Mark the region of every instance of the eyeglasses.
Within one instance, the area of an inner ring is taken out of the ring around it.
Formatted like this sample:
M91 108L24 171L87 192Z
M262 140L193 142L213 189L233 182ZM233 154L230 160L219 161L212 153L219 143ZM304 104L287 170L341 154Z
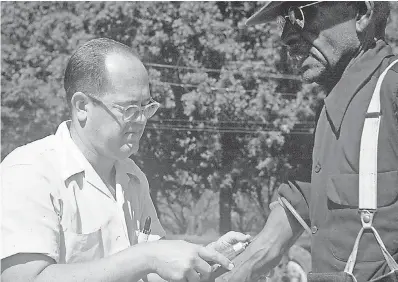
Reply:
M305 24L305 18L304 13L302 9L308 7L309 7L320 3L324 1L319 1L311 3L310 3L306 5L298 6L293 6L289 7L287 14L288 15L284 15L278 16L277 21L280 26L280 27L282 31L286 22L285 18L286 19L287 18L293 26L296 25L303 29Z
M148 104L144 106L130 105L126 107L123 107L114 103L110 103L111 105L121 111L123 115L123 118L124 122L134 121L138 119L141 115L144 115L146 119L148 119L152 117L156 112L160 106L160 103L156 102L151 96L149 103ZM89 94L84 93L86 95L96 102L101 104L107 108L107 106L104 102L97 98Z

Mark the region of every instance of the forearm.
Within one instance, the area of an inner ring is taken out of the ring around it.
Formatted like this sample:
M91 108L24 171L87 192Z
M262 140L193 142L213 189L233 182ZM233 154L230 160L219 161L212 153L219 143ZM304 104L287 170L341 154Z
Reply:
M265 274L278 264L282 256L298 238L304 230L294 217L282 207L279 205L274 208L269 216L266 224L263 229L254 239L245 251L234 259L235 268L231 271L221 276L216 280L217 282L226 281L234 281L234 275L238 274L242 282L245 281L251 281L258 275ZM214 276L220 275L222 272L219 270ZM245 280L241 277L245 272Z
M247 261L255 254L255 257L260 256L260 258L258 259L267 261L267 258L271 259L275 256L285 253L301 234L303 230L301 226L293 216L281 206L277 205L271 212L265 225L261 232L257 235L247 249L248 252L244 252L232 261L237 265Z
M141 245L136 245L109 257L90 262L70 264L52 264L47 267L36 277L35 282L54 281L62 282L77 281L93 282L102 281L112 282L115 281L137 281L149 273L153 271L152 262L152 258L145 245L148 244L139 244Z

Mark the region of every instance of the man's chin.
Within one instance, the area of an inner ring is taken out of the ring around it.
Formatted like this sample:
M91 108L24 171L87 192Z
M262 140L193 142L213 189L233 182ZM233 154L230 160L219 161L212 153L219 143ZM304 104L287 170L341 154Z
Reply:
M308 69L304 71L301 76L302 76L302 80L306 83L319 83L322 79L322 72L318 70L310 69Z

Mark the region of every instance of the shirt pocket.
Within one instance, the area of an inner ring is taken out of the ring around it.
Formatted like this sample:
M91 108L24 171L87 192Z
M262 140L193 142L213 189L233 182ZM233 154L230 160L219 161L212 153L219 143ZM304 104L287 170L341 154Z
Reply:
M65 263L76 263L81 262L92 261L104 257L104 252L102 236L102 227L97 230L86 234L81 234L68 230L63 231L65 246Z
M90 261L102 258L104 257L104 235L109 227L112 218L107 219L103 224L87 230L82 230L80 224L76 224L76 220L77 216L75 215L70 217L65 217L65 221L61 225L63 239L64 243L63 250L65 263L74 263ZM70 220L71 217L75 220Z
M342 174L333 176L328 180L327 187L327 206L328 210L326 226L328 239L327 241L328 247L336 259L343 261L347 261L353 247L356 238L362 226L358 210L359 178L357 174ZM396 253L398 250L398 207L397 203L398 193L398 171L390 171L388 172L378 173L377 211L374 216L373 225L379 233L387 249L391 253ZM385 260L379 246L372 232L365 232L360 240L357 258L357 262L372 262Z

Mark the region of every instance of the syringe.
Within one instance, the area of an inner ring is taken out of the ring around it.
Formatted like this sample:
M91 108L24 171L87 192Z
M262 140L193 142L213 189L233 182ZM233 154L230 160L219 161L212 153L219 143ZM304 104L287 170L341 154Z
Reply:
M230 260L234 259L237 256L245 250L246 248L250 243L251 242L239 242L232 245L228 244L229 246L222 250L221 253L222 254ZM216 264L214 264L212 267L212 272L214 272L222 265Z
M239 242L229 247L224 251L221 253L229 259L231 260L244 251L249 244L249 242Z

